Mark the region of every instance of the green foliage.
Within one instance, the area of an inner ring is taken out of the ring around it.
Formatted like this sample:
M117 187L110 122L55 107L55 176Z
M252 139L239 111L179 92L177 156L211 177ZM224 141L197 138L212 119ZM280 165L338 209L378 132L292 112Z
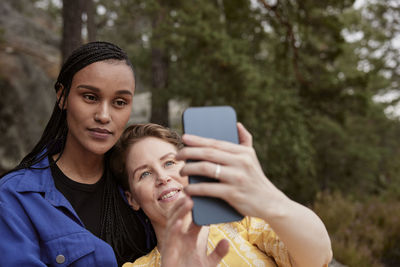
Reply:
M347 194L381 193L399 185L400 165L397 160L400 149L398 121L388 119L384 113L384 105L371 101L374 95L394 88L400 77L393 62L400 62L400 56L392 58L396 53L388 44L400 23L390 20L386 14L397 14L398 9L388 3L374 3L360 10L352 9L353 0L330 1L326 2L281 0L275 7L264 6L259 2L242 0L220 1L187 1L125 0L111 1L103 0L98 2L105 6L107 11L99 20L113 21L110 25L99 30L100 36L120 43L132 55L138 76L139 90L151 89L152 67L152 48L160 49L166 58L168 69L168 87L154 97L166 100L175 98L185 101L190 105L232 105L237 111L239 119L252 132L256 149L261 162L269 178L288 195L304 203L311 202L319 190L339 190ZM361 31L365 34L363 39L347 42L343 36ZM376 55L382 49L382 58ZM385 30L377 31L378 26ZM391 55L392 65L388 64Z
M398 122L387 120L382 113L381 109L377 109L376 112L365 116L360 116L348 115L343 126L326 118L319 118L313 122L313 127L315 135L313 142L316 149L317 172L320 179L320 188L325 189L336 189L342 192L355 194L376 193L387 190L390 186L395 185L398 176L399 166L397 158L399 154L397 139L400 130Z
M176 98L194 106L207 105L231 105L236 109L239 119L252 133L257 154L269 179L292 198L303 203L311 203L316 199L315 209L325 222L332 238L335 257L348 266L399 266L400 229L398 219L400 195L400 124L398 119L389 118L384 112L387 104L373 102L374 95L400 90L400 52L390 41L400 34L400 8L391 1L366 1L366 5L358 10L353 7L354 0L313 1L279 0L275 6L262 5L264 1L232 0L205 1L181 0L99 0L94 3L104 8L104 14L97 14L98 39L115 42L127 50L135 66L138 91L152 91L154 48L162 53L168 77L166 88L152 97L166 101ZM51 0L45 0L49 5L49 13L56 17L60 12ZM17 0L13 4L23 9L22 0ZM400 100L395 98L390 104L394 104ZM317 195L321 192L339 192Z
M311 142L310 134L307 128L306 117L297 98L292 95L292 92L284 90L279 90L272 93L269 99L258 99L254 98L255 105L247 107L244 120L249 127L254 136L256 150L266 173L273 183L283 190L290 196L302 201L307 201L315 194L318 189L318 185L315 178L314 149ZM260 106L265 108L260 109Z
M353 267L384 266L398 266L400 263L400 255L399 251L400 239L400 220L398 215L400 211L400 203L398 198L370 197L364 197L362 200L349 197L346 197L339 193L332 194L320 194L317 199L314 205L314 209L324 222L330 234L335 259L348 265Z

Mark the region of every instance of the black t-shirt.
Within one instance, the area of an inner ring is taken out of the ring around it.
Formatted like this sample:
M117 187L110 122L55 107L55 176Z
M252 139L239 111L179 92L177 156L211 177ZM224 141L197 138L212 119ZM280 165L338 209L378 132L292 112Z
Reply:
M51 171L56 187L66 198L68 200L83 223L86 229L98 237L101 235L101 226L104 198L105 176L104 174L98 182L94 184L85 184L73 181L64 174L54 162L54 161L50 155L49 158Z

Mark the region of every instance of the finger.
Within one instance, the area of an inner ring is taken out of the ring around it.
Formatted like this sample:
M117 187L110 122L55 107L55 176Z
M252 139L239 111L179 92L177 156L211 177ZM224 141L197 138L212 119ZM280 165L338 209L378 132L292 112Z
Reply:
M199 183L195 184L191 184L185 187L185 193L191 196L212 197L221 199L227 202L231 206L238 212L243 215L245 214L250 216L254 216L255 212L253 212L254 206L249 200L251 196L247 193L243 192L236 186L229 185L221 183Z
M229 250L229 243L225 238L218 243L216 247L213 251L208 257L208 261L210 265L210 266L214 266L218 265L218 264L228 252Z
M204 160L216 163L223 165L227 165L233 162L236 162L240 160L240 156L249 153L250 148L243 146L241 153L235 153L214 148L210 147L186 147L177 152L176 159L179 160Z
M170 227L167 227L167 231L164 232L165 237L164 240L167 241L165 244L173 242L174 238L169 238L170 236L174 237L182 234L183 220L181 219L179 219L175 221L175 223L170 225Z
M238 122L237 125L239 138L239 142L241 145L248 146L252 147L252 136L243 125L242 123Z
M176 208L170 210L169 217L167 224L167 229L174 229L174 231L170 230L169 232L173 233L174 234L172 236L185 233L186 231L190 236L194 236L196 240L199 232L200 232L201 228L192 222L187 229L187 225L182 225L178 227L180 228L175 228L178 223L178 222L183 221L185 216L190 212L193 206L193 202L187 195L183 198L178 200L176 204L173 208ZM170 234L165 235L169 237Z
M178 210L183 206L186 201L186 196L183 196L183 197L179 199L176 201L168 212L168 218L172 218L173 217L172 215L177 213Z
M184 196L184 197L178 200L174 205L169 212L168 217L167 226L175 224L179 219L183 219L190 211L191 210L193 205L193 201L187 196Z
M185 133L182 137L183 142L188 146L195 147L212 147L220 150L229 152L234 153L242 153L245 146L244 146L226 141L219 140L192 135L186 134Z
M202 228L201 226L197 225L192 221L189 227L187 233L188 231L188 234L196 239L197 239L199 233Z
M233 167L229 166L220 165L218 173L217 170L217 164L206 161L201 161L197 162L192 162L188 163L181 169L180 174L182 176L204 176L218 180L222 182L231 184L235 181L237 176L240 171Z
M208 183L204 182L206 183L201 183L191 184L187 185L184 189L185 193L191 196L199 196L214 197L223 199L228 202L230 197L234 197L232 195L233 190L231 185L229 185L222 183Z
M182 236L183 221L182 219L178 219L174 224L167 228L164 232L163 246L161 248L161 254L164 255L168 255L168 257L163 257L162 260L162 266L174 266L174 264L179 257L179 251L175 249L174 244L175 241L176 243L176 238L180 238L181 234Z

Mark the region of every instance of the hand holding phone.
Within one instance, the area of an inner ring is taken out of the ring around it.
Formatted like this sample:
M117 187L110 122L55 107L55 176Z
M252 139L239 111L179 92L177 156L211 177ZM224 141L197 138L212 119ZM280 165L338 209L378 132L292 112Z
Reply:
M231 142L238 144L238 135L236 123L237 122L235 110L229 106L209 106L207 107L191 107L186 109L183 114L182 120L184 133ZM243 219L243 216L227 203L223 200L218 198L194 196L192 197L194 204L192 212L193 220L197 225L205 225L237 221ZM216 179L202 176L189 176L189 183L219 182Z

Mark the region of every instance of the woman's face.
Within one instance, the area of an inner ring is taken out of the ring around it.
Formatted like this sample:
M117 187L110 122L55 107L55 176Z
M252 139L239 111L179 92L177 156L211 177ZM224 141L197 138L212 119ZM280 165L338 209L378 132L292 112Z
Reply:
M66 148L79 153L91 152L97 155L102 155L108 151L117 141L121 134L130 116L132 106L132 102L135 86L133 73L130 67L123 61L101 61L90 64L76 73L73 78L70 91L65 106L67 113L68 132Z
M188 176L182 177L179 173L185 162L175 160L177 149L175 146L161 139L153 137L146 137L129 148L126 162L130 191L126 193L130 204L135 210L142 209L152 222L153 226L165 226L169 209L175 201L184 196L183 187L188 184Z

